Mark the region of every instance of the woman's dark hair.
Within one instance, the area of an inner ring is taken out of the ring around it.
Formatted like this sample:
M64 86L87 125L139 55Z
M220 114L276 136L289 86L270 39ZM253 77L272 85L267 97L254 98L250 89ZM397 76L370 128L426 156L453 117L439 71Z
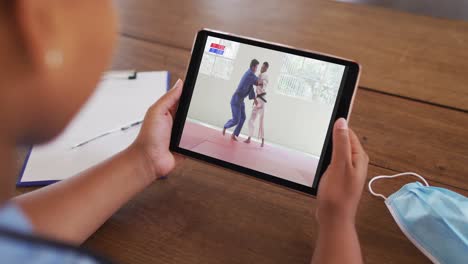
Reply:
M264 65L268 68L269 68L269 63L265 61L263 64Z

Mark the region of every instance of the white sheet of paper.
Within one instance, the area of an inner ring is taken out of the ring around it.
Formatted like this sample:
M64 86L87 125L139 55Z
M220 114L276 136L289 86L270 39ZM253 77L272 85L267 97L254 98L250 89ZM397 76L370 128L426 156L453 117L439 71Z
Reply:
M33 147L22 177L21 182L28 182L61 180L74 175L109 158L130 145L137 136L140 126L133 127L125 131L119 131L100 138L80 147L71 149L76 145L106 132L126 126L143 119L147 109L163 95L167 89L168 72L139 72L136 80L120 79L106 79L100 83L95 93L61 135L49 144Z

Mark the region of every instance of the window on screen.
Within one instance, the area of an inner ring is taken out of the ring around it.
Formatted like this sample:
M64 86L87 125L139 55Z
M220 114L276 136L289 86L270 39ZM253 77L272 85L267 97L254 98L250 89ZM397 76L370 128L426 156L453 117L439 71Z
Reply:
M212 37L208 37L203 56L200 68L200 73L210 76L226 80L230 80L231 76L234 66L234 61L236 58L239 47L239 43L234 42L222 39Z
M312 100L321 102L328 105L334 105L335 100L337 95L344 70L343 66L326 62L298 56L295 55L285 54L283 58L283 62L279 76L276 92L280 94L306 100Z

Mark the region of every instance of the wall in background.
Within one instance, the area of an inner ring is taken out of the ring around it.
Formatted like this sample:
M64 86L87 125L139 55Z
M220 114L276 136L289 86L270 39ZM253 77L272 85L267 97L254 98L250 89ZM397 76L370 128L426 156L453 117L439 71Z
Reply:
M320 156L333 107L319 102L305 100L282 95L274 92L284 55L278 52L247 45L240 45L230 81L201 74L198 76L189 110L188 117L221 129L227 120L231 118L230 100L243 74L248 70L250 62L254 57L262 63L267 60L271 66L268 71L270 82L267 92L267 101L265 119L265 140L275 144L302 151L316 156ZM248 134L248 120L250 116L253 101L245 99L247 119L241 132L244 136ZM261 70L259 66L257 73Z

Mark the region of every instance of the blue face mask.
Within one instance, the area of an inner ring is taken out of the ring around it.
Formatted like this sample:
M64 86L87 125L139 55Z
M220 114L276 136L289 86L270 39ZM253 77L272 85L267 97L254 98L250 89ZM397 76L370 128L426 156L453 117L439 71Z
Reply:
M385 201L385 203L397 224L410 241L429 258L432 262L437 263L464 264L468 263L468 198L464 196L443 188L431 187L423 177L414 173L409 172L388 176L378 176L371 179L368 186L371 193L375 196L382 197ZM376 180L383 178L394 178L405 175L412 175L420 178L424 183L424 185L419 182L408 183L387 198L384 195L376 193L372 190L372 183Z

